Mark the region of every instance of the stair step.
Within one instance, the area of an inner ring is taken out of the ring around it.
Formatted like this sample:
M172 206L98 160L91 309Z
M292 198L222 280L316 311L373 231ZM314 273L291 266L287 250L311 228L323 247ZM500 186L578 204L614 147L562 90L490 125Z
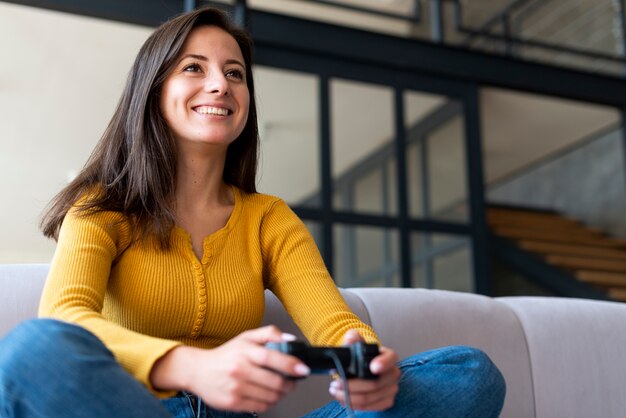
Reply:
M547 230L561 233L570 231L575 233L578 232L590 235L596 235L603 236L603 231L597 228L587 227L581 224L573 223L565 223L552 220L541 221L529 220L518 220L508 219L496 220L489 218L487 223L493 228L504 228L508 227L515 228L526 228Z
M556 227L571 228L585 228L585 225L576 220L557 216L558 215L543 215L539 216L532 214L496 214L489 211L487 213L487 219L489 223L498 224L544 224Z
M601 236L594 233L564 232L557 232L538 229L505 227L496 227L491 229L497 234L501 236L517 239L527 239L547 241L567 243L573 243L585 245L590 245L606 247L621 247L626 248L626 241L610 237Z
M582 223L553 211L517 209L513 207L488 207L487 220L492 232L500 237L514 241L519 249L539 254L547 263L568 271L572 274L572 280L577 280L605 292L608 297L616 301L626 302L626 240L608 236L600 228L588 227Z
M519 247L526 250L544 254L565 255L575 255L593 257L605 259L626 260L626 249L615 249L611 248L586 245L578 245L550 242L530 240L522 240L518 242Z
M575 270L582 269L587 269L611 272L621 272L626 273L626 261L607 260L594 258L588 258L572 256L548 255L546 257L547 262L551 264Z
M598 271L586 270L577 271L575 275L578 280L591 284L603 286L626 286L626 274L614 273Z
M624 302L626 302L626 288L612 288L608 290L608 296L617 301Z
M554 219L565 220L577 222L567 217L557 212L551 211L545 211L529 209L521 209L508 207L488 206L487 211L490 216L513 217L532 217L538 219Z

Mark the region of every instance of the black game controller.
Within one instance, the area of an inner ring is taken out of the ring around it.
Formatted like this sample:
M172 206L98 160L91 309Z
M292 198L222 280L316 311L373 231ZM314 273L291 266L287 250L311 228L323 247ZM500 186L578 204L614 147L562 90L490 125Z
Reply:
M326 374L338 368L333 357L336 357L340 362L348 378L357 378L374 380L379 377L371 372L369 366L372 359L379 355L378 345L359 342L345 347L331 347L309 346L306 342L295 341L293 342L271 342L266 344L267 348L273 349L289 355L295 356L302 361L310 368L312 373L322 373Z

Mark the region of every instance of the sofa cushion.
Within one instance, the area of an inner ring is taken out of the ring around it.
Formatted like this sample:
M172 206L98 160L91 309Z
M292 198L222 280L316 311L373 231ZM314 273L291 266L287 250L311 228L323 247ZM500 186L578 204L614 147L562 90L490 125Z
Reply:
M502 372L507 383L507 393L501 417L514 418L515 417L526 418L535 416L529 354L523 330L515 313L506 305L501 303L496 299L474 294L438 290L416 289L374 289L360 288L349 290L360 297L367 310L373 326L380 336L384 344L396 349L401 357L439 347L453 345L466 345L478 348L486 352Z
M575 299L536 297L498 298L501 303L508 305L517 315L525 332L530 352L537 417L626 417L625 395L623 389L626 383L626 304Z

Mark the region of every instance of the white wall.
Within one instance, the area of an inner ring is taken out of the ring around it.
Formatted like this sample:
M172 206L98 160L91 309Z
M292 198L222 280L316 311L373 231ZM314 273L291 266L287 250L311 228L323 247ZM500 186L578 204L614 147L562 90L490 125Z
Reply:
M127 73L140 46L152 29L22 6L0 3L0 49L2 56L0 63L0 209L0 263L47 262L53 253L54 243L42 237L37 227L39 215L47 203L82 166L108 123L123 88Z

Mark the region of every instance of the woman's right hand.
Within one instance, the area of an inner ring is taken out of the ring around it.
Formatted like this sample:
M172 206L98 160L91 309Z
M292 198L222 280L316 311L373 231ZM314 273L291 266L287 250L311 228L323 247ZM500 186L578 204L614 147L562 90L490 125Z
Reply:
M285 338L278 328L270 326L245 332L216 348L208 350L184 346L176 347L155 363L150 376L153 387L163 390L185 390L200 396L207 404L217 409L239 412L254 411L263 413L295 388L295 382L284 376L305 377L311 372L306 365L296 358L264 347L266 342L278 342Z

